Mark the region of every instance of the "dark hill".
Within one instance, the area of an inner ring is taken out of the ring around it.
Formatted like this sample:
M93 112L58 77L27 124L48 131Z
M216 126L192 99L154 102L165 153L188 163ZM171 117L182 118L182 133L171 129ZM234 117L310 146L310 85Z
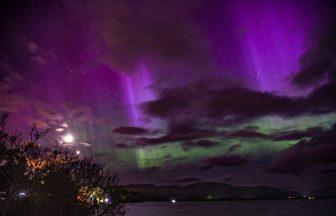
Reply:
M277 188L263 186L257 187L238 186L234 186L227 184L211 182L199 182L201 183L196 183L185 186L172 185L164 186L158 186L150 184L146 185L125 185L124 188L129 191L136 192L142 194L144 200L168 200L173 198L181 200L207 200L211 199L218 200L222 200L229 199L227 200L242 199L277 199L288 198L288 196L301 196L296 192L292 192Z

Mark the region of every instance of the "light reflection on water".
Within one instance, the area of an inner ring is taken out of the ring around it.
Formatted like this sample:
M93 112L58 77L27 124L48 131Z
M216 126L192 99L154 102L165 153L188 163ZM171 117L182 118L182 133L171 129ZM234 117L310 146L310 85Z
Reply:
M336 216L336 199L329 199L327 200L282 200L260 201L236 201L214 202L178 202L173 204L169 202L154 202L131 204L127 206L127 212L126 216L204 216L202 215L211 216L218 216L222 215L229 216L236 216L240 215L257 216L263 215L272 216Z

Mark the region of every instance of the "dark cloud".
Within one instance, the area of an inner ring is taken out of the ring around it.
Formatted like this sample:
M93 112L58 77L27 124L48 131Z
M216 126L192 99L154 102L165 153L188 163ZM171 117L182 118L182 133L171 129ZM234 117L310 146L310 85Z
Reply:
M273 139L277 141L292 140L297 140L301 139L305 137L309 137L307 135L307 133L300 131L293 131L288 133L275 137L277 138Z
M221 143L218 142L209 140L201 140L197 141L187 141L183 143L182 144L182 149L186 151L187 151L191 148L195 147L210 148L217 146Z
M322 133L323 129L319 127L315 127L311 128L306 129L308 130L302 131L297 130L286 132L281 132L280 134L272 135L276 137L273 139L277 141L292 140L297 140L307 137L305 138L309 138L317 135L321 133Z
M187 163L179 163L174 165L173 164L170 168L170 171L173 172L180 172L180 171L184 172L189 171L187 172L195 170L195 164Z
M138 127L120 127L113 129L114 134L115 133L127 135L137 135L146 134L148 131L146 129Z
M291 140L298 140L306 137L307 138L313 137L322 133L324 128L319 127L315 127L309 128L303 131L297 130L275 133L277 134L265 134L257 131L257 128L245 129L234 131L228 132L224 131L220 131L220 132L207 130L197 129L189 125L182 124L184 125L175 125L170 127L169 130L170 132L165 135L156 138L152 138L142 137L136 140L136 144L132 147L143 146L158 145L170 142L182 142L181 146L184 151L187 151L194 147L211 148L220 145L220 142L204 139L205 138L212 138L210 137L225 139L239 138L248 139L258 138L262 139L278 141ZM228 151L231 152L243 146L241 144L237 144L229 147Z
M336 95L336 82L331 82L323 85L317 88L306 98L303 109L300 113L315 114L319 114L328 113L332 112L336 110L336 100L332 100Z
M212 134L217 132L207 129L200 129L195 127L193 121L188 121L190 122L175 123L171 122L168 128L168 132L171 134L202 134L200 133L208 134Z
M290 98L277 96L267 93L259 92L241 87L232 87L228 88L224 86L220 89L214 90L210 88L196 88L192 83L192 85L164 91L159 99L154 101L149 102L143 105L144 111L151 116L169 119L170 121L175 122L192 119L192 118L199 119L203 118L212 120L222 118L223 122L229 123L241 121L251 118L268 114L273 114L277 113L290 115L296 113L288 107L297 107L296 100ZM208 81L208 86L211 87L211 81Z
M122 149L129 148L131 147L124 143L118 143L117 142L116 147Z
M255 118L257 117L274 114L276 115L289 116L296 115L298 112L297 108L300 104L300 100L293 98L282 96L275 95L267 92L261 92L245 88L231 88L227 89L223 89L220 91L214 93L214 95L209 102L208 116L215 118L225 117L229 118L228 122L237 122Z
M210 165L201 166L199 169L199 171L204 171L209 170L213 168L213 165L209 164Z
M258 132L256 127L252 127L230 132L224 131L223 130L219 131L203 129L196 128L197 124L193 121L190 121L182 119L181 122L183 123L175 123L179 121L172 121L169 126L167 134L159 137L153 138L142 137L136 140L136 146L157 145L170 142L182 142L181 145L183 150L187 151L192 148L195 147L211 148L220 145L220 143L216 141L206 139L204 138L216 137L224 139L239 138L259 138L268 139L269 137L265 134Z
M205 122L213 125L228 125L242 122L264 116L273 115L288 117L296 116L305 114L310 115L329 113L336 110L336 101L331 99L335 96L336 90L336 84L330 83L324 85L317 88L306 97L294 97L282 96L266 92L262 92L243 87L228 87L223 84L221 88L213 89L211 81L206 81L207 85L202 88L198 88L193 84L173 89L163 91L159 99L143 104L142 109L149 115L155 117L163 118L168 120L172 123L181 122L189 122L193 118L193 125L198 126L204 125ZM250 136L263 136L263 134L251 132Z
M240 144L233 144L235 145L231 145L228 150L228 152L232 152L241 147L243 146Z
M269 170L273 172L288 173L300 174L305 168L315 164L330 163L336 162L335 153L336 155L336 124L330 130L322 132L320 135L313 137L310 141L302 140L293 146L285 150L278 155L272 162L269 167Z
M183 128L183 130L182 131L180 127L179 129L175 129L171 130L171 132L166 135L158 137L159 138L149 138L143 137L137 140L136 143L138 145L155 145L170 142L183 141L197 139L215 136L219 136L224 134L226 132L220 132L205 130L196 129L188 128L189 129Z
M176 120L173 124L182 124L187 125L184 120L183 122L178 121L179 117L183 116L186 118L193 114L196 114L195 110L199 109L200 109L198 114L203 114L198 117L202 117L207 114L208 103L210 99L214 98L224 89L232 88L238 86L242 86L243 84L234 80L220 79L209 79L204 81L193 82L187 85L180 87L174 88L164 89L160 91L160 95L158 99L148 102L142 105L143 110L150 115L157 117L164 118L168 118ZM195 119L190 117L187 122L190 123ZM194 111L190 109L191 107L195 107Z
M251 130L237 130L239 131L235 131L228 134L229 137L234 137L251 138L265 138L268 136L264 134L257 131Z
M321 81L326 80L334 82L336 81L336 35L336 17L334 11L331 13L326 13L326 17L323 18L321 22L318 29L314 32L313 42L310 48L301 58L301 68L293 77L293 82L297 85L303 87L316 84ZM330 10L335 9L335 7L331 7Z
M203 162L206 163L219 166L226 167L239 166L247 163L248 159L246 156L242 156L233 154L227 154L229 155L225 155L208 158L204 159Z
M216 141L209 140L203 139L210 137L216 137L224 139L239 138L257 138L268 139L269 137L264 134L254 130L240 130L234 131L229 133L225 131L214 131L198 129L194 128L190 126L180 125L178 126L174 125L173 127L171 126L167 134L156 138L151 138L143 137L136 140L136 146L157 145L166 143L171 142L183 142L181 145L183 150L187 151L191 148L195 147L210 148L220 145L220 143ZM200 138L202 140L196 140Z

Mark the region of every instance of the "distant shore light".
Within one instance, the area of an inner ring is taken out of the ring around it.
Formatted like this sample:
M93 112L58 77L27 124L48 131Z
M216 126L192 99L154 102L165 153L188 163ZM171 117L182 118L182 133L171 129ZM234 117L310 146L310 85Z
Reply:
M111 202L110 198L106 197L108 198L105 198L105 203L110 204L111 204Z
M26 193L24 192L20 192L19 195L19 197L25 197L26 195Z

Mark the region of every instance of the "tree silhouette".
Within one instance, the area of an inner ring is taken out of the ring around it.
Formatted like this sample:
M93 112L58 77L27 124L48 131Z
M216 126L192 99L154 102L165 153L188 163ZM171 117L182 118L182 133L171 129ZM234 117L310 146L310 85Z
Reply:
M23 135L18 133L12 134L7 133L6 122L8 118L8 113L0 113L0 200L0 207L2 215L102 215L125 215L125 208L123 204L124 190L118 184L118 180L117 175L104 168L103 164L96 163L92 158L81 158L69 149L60 146L48 147L41 147L38 142L41 138L47 134L49 130L40 130L34 125L31 130L30 137L25 139Z

